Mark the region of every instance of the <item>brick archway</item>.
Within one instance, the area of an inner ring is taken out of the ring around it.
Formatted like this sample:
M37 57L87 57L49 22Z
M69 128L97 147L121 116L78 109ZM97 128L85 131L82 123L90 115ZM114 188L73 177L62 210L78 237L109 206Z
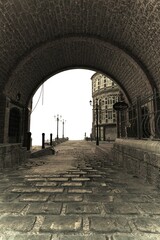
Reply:
M122 88L130 100L133 101L137 96L141 95L141 89L144 89L144 92L148 94L152 92L152 87L150 84L146 74L133 58L119 48L107 42L105 42L99 39L86 37L68 37L66 38L58 39L52 42L47 43L38 47L27 55L15 68L10 75L5 88L5 92L8 97L14 100L17 94L17 88L22 97L21 101L25 106L37 87L50 76L54 75L56 73L66 69L77 68L86 68L100 71L112 77Z
M47 0L31 1L7 0L0 3L0 28L1 32L0 37L0 99L1 103L0 110L1 115L5 115L6 104L10 101L16 102L17 93L21 93L21 99L17 102L22 108L27 107L29 100L38 86L50 76L65 69L78 68L85 68L97 70L107 74L115 80L122 88L132 103L138 95L150 93L155 89L160 91L160 63L159 59L160 51L159 43L160 37L159 26L160 20L159 9L160 1L155 1L147 0L129 2L128 0L121 1L99 0L81 0L77 1L73 0L67 1ZM5 118L0 119L0 125L4 130L5 126ZM4 139L4 136L0 138Z

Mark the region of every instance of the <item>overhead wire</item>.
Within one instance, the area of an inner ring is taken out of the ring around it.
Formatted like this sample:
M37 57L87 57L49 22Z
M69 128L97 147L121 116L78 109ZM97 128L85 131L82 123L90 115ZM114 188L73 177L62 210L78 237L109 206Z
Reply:
M33 109L30 114L34 113L33 112L36 108L41 98L42 95L42 106L44 102L44 84L42 84L42 85L39 97Z

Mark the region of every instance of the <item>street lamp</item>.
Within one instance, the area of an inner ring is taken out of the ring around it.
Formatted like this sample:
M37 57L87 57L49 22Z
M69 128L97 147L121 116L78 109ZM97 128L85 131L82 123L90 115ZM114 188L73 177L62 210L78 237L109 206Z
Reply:
M64 125L66 121L66 120L63 119L62 122L62 137L64 140Z
M57 123L57 141L59 138L58 134L59 130L59 120L60 120L62 116L59 116L59 114L56 114L58 115L53 117L56 119Z
M98 100L96 97L96 104L95 109L93 107L93 110L97 110L96 111L96 145L99 145L99 131L98 126L99 112L98 113L99 107ZM90 105L94 107L94 105L92 105L92 101L90 99L89 103L90 101Z

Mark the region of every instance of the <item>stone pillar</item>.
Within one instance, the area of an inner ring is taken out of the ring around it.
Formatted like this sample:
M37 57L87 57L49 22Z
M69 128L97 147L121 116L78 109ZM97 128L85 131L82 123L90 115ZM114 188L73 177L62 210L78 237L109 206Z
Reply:
M50 135L50 146L52 146L52 132Z
M30 112L28 108L25 108L23 114L24 123L23 128L23 146L26 147L27 147L28 132L30 132Z
M30 150L31 146L31 132L28 132L27 135L27 150Z
M45 147L45 133L42 133L42 149L46 148Z

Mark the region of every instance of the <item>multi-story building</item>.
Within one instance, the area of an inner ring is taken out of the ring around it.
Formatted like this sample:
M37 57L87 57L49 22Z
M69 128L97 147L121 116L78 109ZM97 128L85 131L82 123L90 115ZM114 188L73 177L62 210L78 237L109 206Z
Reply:
M93 112L92 133L92 138L95 139L97 135L96 136L97 130L97 116L98 115L98 123L99 140L104 140L102 141L109 140L115 140L115 139L117 135L116 125L117 119L117 114L115 110L113 108L114 102L118 102L120 94L120 90L117 84L116 84L110 79L106 76L100 73L96 73L91 77L92 83L92 88L93 108ZM96 113L96 107L98 110L98 114Z

